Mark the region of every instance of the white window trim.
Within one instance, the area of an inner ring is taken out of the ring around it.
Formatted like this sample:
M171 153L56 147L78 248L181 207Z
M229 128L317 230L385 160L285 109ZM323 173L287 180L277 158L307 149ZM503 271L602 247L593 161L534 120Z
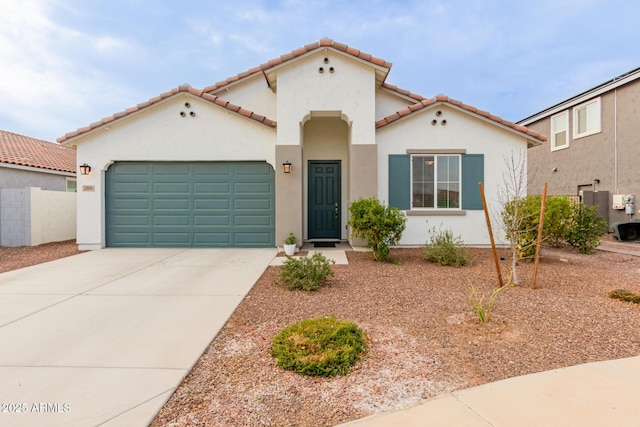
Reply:
M458 152L440 152L439 149L437 154L433 153L419 153L411 154L410 163L410 193L411 197L410 204L410 210L414 211L431 212L453 212L462 211L462 157L458 150ZM459 208L438 208L437 206L433 207L417 207L413 206L413 157L425 157L427 156L433 156L436 163L434 166L434 201L437 201L437 176L436 178L437 170L437 157L442 156L458 157L459 174L458 178L459 186Z
M596 134L601 132L601 98L599 97L573 107L573 139L577 139ZM596 128L579 134L578 125L578 111L583 108L587 108L591 104L597 104L597 113L598 119Z
M555 115L551 116L550 120L551 130L551 135L550 148L552 152L569 148L570 144L569 129L569 118L568 109L562 112ZM566 143L560 146L556 145L556 130L554 125L555 121L554 119L563 115L567 117L565 117L566 123Z

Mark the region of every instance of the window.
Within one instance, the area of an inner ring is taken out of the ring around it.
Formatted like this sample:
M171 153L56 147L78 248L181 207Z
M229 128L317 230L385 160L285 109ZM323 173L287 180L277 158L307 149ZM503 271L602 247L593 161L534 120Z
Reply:
M578 106L573 109L573 134L574 138L578 138L583 137L601 132L600 108L600 98L598 98Z
M77 181L74 179L67 179L66 182L66 192L77 192Z
M441 150L415 149L407 149L407 154L390 154L388 158L388 202L390 206L406 211L408 215L465 215L467 210L483 210L483 205L478 186L478 182L484 182L484 154L466 154L466 150L452 150L448 153L441 154ZM448 206L450 209L439 209L435 206L441 207Z
M565 111L561 113L551 117L551 151L567 148L569 147L568 128L568 113L569 112Z
M419 208L456 209L460 208L460 155L412 155L412 199L411 208Z

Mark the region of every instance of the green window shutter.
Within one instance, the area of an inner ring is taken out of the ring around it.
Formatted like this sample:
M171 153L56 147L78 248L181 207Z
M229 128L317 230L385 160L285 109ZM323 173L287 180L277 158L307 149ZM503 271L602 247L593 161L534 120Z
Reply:
M410 189L411 185L410 178L410 155L389 155L389 179L388 177L389 206L398 208L402 210L408 210L411 208L410 203Z
M479 181L484 183L484 154L464 154L462 157L462 209L471 210L482 210L483 206L478 185Z

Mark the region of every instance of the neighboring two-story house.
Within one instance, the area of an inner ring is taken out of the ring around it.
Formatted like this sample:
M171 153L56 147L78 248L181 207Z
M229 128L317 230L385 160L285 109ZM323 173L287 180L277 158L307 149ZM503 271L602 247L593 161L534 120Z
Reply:
M601 215L610 223L627 221L639 217L638 206L640 195L640 174L638 170L640 163L640 67L522 120L517 123L548 136L548 141L528 149L529 179L528 194L540 194L544 182L548 182L548 195L581 195L585 204L599 204ZM629 195L635 196L636 205L628 204Z
M91 168L90 174L78 176L78 241L80 248L173 246L182 247L277 247L292 231L300 241L349 240L349 204L361 197L375 197L406 212L408 219L401 245L424 245L431 227L451 229L469 245L489 245L489 241L478 184L483 181L488 200L495 201L501 182L505 156L547 140L543 135L443 95L427 99L385 82L392 63L325 38L203 89L182 86L60 137L58 141L77 150L78 162Z

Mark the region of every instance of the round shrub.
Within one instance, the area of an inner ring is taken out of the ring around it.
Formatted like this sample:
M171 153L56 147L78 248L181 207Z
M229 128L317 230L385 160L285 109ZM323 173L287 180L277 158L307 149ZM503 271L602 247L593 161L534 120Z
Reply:
M349 370L359 359L362 352L366 350L366 340L364 334L354 323L346 321L339 321L333 316L329 317L306 319L291 325L283 330L273 339L271 353L276 359L276 364L282 368L306 375L328 377L347 374Z

